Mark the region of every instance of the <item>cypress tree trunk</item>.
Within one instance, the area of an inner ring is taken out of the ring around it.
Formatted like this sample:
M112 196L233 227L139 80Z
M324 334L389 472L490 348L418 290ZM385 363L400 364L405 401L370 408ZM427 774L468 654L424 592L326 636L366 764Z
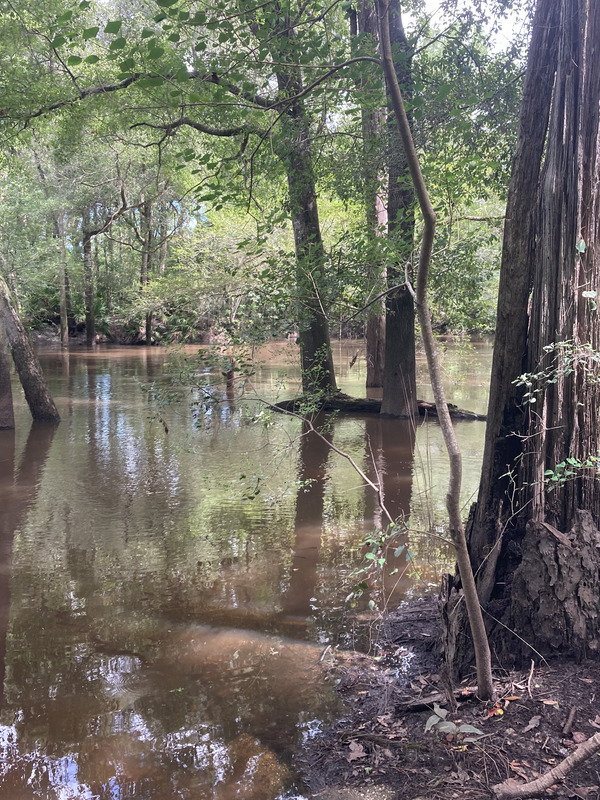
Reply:
M417 415L416 369L415 350L415 310L412 296L405 284L405 265L411 260L413 249L415 195L404 151L397 128L395 116L391 114L388 122L389 152L388 222L388 233L394 245L395 255L393 263L388 264L387 271L388 289L399 287L388 294L386 300L386 325L383 391L381 414L387 416L412 417ZM410 97L412 82L411 55L403 27L399 0L392 0L389 5L390 37L395 57L394 65L399 85L405 96Z
M39 361L32 346L27 333L18 315L12 305L9 290L4 280L0 277L0 321L4 327L7 339L26 399L34 421L57 423L61 420L45 381Z
M507 662L534 657L524 640L545 656L560 652L578 655L599 650L600 588L600 483L597 477L599 438L597 411L600 403L599 324L596 297L600 259L600 170L599 135L600 76L600 4L595 0L538 0L509 196L502 263L497 330L482 477L477 505L471 515L470 548L475 567L481 566L479 592L491 615L516 631L520 639L494 623L491 629L495 649ZM454 630L449 637L458 671L469 661L469 643Z

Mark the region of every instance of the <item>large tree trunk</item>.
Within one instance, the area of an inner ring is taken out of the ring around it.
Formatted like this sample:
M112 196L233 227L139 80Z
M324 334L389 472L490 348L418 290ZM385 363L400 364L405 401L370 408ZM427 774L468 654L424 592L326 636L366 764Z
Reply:
M61 420L45 381L39 361L32 346L27 333L18 315L12 305L9 290L4 280L0 277L0 322L4 327L11 352L32 416L35 421L57 423Z
M326 312L327 298L321 288L324 284L326 265L326 256L322 238L317 205L317 197L310 142L310 125L302 99L295 99L291 104L281 123L285 148L280 147L280 154L287 176L296 255L296 277L298 297L299 331L303 391L331 394L337 390L330 340L329 324ZM303 89L299 70L280 70L277 74L279 92L282 98L295 96Z
M414 213L415 201L414 190L404 151L398 132L394 115L390 114L388 126L389 141L388 232L394 247L394 260L387 267L387 280L389 292L386 301L386 325L383 391L381 414L386 416L409 417L417 416L415 341L415 310L412 295L405 284L405 268L412 258L414 238ZM412 76L410 47L403 28L399 0L391 0L389 9L390 37L395 56L394 65L400 87L406 98L411 96Z
M508 662L534 655L523 639L545 656L561 652L580 654L598 648L600 544L600 489L596 460L600 443L597 414L600 398L596 296L600 258L600 173L599 132L600 74L600 4L595 0L538 0L509 195L502 263L496 339L483 468L478 503L471 515L470 546L474 567L480 567L479 596L491 614L519 636L494 623L491 628L496 652ZM469 661L468 643L451 632L450 641L458 671ZM527 383L518 377L529 373Z

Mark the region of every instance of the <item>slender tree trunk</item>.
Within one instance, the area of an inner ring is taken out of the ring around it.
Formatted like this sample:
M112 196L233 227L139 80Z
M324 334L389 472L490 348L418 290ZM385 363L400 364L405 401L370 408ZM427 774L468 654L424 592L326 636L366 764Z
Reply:
M145 200L141 209L141 217L142 223L141 227L142 245L142 250L140 280L142 290L149 282L152 250L153 246L153 207L152 200ZM145 316L145 336L146 344L151 346L152 336L152 312L147 312Z
M387 273L388 289L394 289L386 297L385 365L381 414L386 416L415 417L417 412L415 337L415 311L413 298L405 283L405 268L411 261L414 245L414 218L415 196L406 157L398 131L394 114L391 112L388 124L389 138L388 231L395 250L394 261L388 264ZM389 8L390 38L393 50L395 74L402 91L410 97L412 86L411 52L403 27L399 0L391 0ZM387 80L388 98L391 90Z
M60 341L63 348L68 346L68 339L69 331L67 307L67 285L66 262L65 220L65 214L62 212L57 215L55 222L56 231L59 242L59 279L60 301Z
M323 290L326 268L326 255L322 240L310 143L310 126L304 105L301 100L294 100L282 120L283 137L286 147L285 151L281 147L280 156L284 164L287 176L296 255L296 276L298 296L299 330L303 391L330 394L337 390L330 339L326 294ZM281 71L277 73L279 93L283 97L295 96L302 89L302 83L298 70Z
M57 423L61 420L44 378L41 366L29 339L27 332L12 304L8 288L4 280L0 277L0 320L6 332L6 336L23 390L34 421Z
M9 357L3 339L0 337L0 430L14 429L15 425L11 379Z
M446 502L448 514L450 535L454 546L459 572L463 586L464 599L474 645L479 697L484 700L493 699L494 695L491 667L491 656L467 547L460 506L460 491L462 475L462 459L453 428L441 378L441 371L435 347L427 295L428 278L434 238L436 218L422 174L399 84L394 69L388 21L388 7L385 0L378 0L382 60L397 125L424 223L419 259L417 282L416 302L431 383L438 414L438 418L449 457L450 474Z
M385 265L382 261L379 241L387 225L387 211L381 195L384 182L378 157L379 146L385 132L385 112L383 108L373 108L369 101L373 91L382 95L381 79L378 75L376 85L371 81L362 81L358 87L361 104L361 120L364 158L362 173L367 236L370 243L368 262L366 266L368 285L376 288L378 292L382 291L386 275ZM383 298L369 308L366 324L366 364L367 368L366 389L383 387L385 344L385 302ZM369 43L373 48L377 40L377 21L372 0L361 0L358 13L351 10L351 35L355 41L359 33L369 39Z
M94 307L95 303L95 289L92 244L93 234L88 230L84 229L83 236L83 273L84 289L85 311L86 335L86 343L88 347L92 347L96 344L95 313ZM84 223L89 215L86 211L84 215Z
M599 148L600 64L597 47L600 40L600 5L594 0L538 0L521 112L519 136L510 185L501 272L497 328L483 468L477 505L471 515L470 547L475 566L480 566L480 595L492 616L504 624L491 627L495 649L507 662L534 657L526 642L544 655L561 652L583 655L587 649L600 650L597 620L600 616L600 557L595 543L600 537L600 489L595 462L600 446L598 411L600 401L598 358L599 336L597 297L600 256L600 157ZM461 635L459 613L459 628L452 631L456 671L463 669L469 660L468 640ZM538 374L526 385L518 376Z

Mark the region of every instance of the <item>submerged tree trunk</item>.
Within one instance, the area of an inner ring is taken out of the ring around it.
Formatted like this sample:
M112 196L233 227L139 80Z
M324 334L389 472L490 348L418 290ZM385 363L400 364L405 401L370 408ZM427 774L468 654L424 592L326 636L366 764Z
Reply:
M509 194L502 260L497 328L483 468L478 501L470 519L470 549L475 568L480 567L479 593L491 616L505 625L490 624L496 652L507 662L535 656L530 646L545 656L560 652L580 655L599 650L600 588L597 581L600 568L600 485L597 474L600 439L597 410L600 405L600 367L597 298L600 257L600 169L599 134L600 74L600 5L594 0L538 0ZM450 629L449 643L458 672L469 662L469 643L460 633L460 622ZM459 621L460 611L449 616Z
M415 196L406 158L393 113L388 124L389 139L388 234L394 250L393 261L387 266L387 283L389 292L386 299L385 366L383 381L382 415L404 417L416 416L417 409L415 341L415 309L412 295L405 283L405 267L411 260L414 243L414 218ZM403 27L399 0L391 0L389 11L390 35L393 51L395 72L402 91L410 98L412 81L411 56L410 48Z
M65 224L65 214L62 212L57 215L55 222L56 233L59 240L59 281L60 303L60 341L63 348L68 346L69 325L68 319L66 257Z
M4 280L0 277L0 322L4 328L6 336L25 396L34 421L57 423L61 420L44 378L40 364L24 327L12 304L8 288Z
M142 248L141 261L140 282L142 290L149 282L152 249L153 245L152 208L152 200L146 199L143 203L141 209L141 230ZM147 345L150 345L152 340L152 312L147 312L145 316L145 340Z
M84 229L83 236L83 270L85 313L86 335L86 343L88 347L93 347L96 342L95 317L95 287L93 263L92 246L93 233L91 231ZM84 222L87 216L84 213Z
M382 259L379 241L387 225L387 210L382 197L383 188L385 184L378 156L380 143L385 133L385 109L373 107L371 98L374 92L382 95L382 81L378 75L374 86L372 81L364 80L357 86L361 99L362 153L364 158L362 173L366 228L369 245L367 252L368 261L366 267L368 285L378 294L382 291L386 275L386 269ZM382 298L369 307L365 328L366 348L366 388L382 388L384 375L385 339L385 302ZM372 0L361 0L358 13L351 11L351 34L355 42L360 32L374 51L378 35L376 14Z
M302 99L296 99L291 102L286 114L282 118L282 141L279 154L285 168L287 177L296 254L296 277L298 297L299 331L303 391L331 394L337 390L333 362L327 313L327 298L322 288L325 283L326 255L322 239L317 203L317 197L310 142L310 125ZM299 70L291 69L285 70L280 69L277 74L279 92L282 98L297 96L303 87Z

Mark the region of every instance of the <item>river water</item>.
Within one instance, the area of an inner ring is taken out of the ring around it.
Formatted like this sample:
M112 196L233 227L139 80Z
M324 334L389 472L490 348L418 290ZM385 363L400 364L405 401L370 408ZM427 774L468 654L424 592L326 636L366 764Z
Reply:
M372 480L381 477L386 505L394 516L411 515L409 533L393 543L405 546L354 609L346 599L361 578L362 540L382 519L373 491L364 485L350 464L314 434L303 434L300 420L272 414L237 383L234 399L217 383L214 389L223 401L200 414L197 403L201 392L173 381L184 361L194 369L194 347L173 358L160 349L99 347L95 350L41 351L41 360L63 420L58 427L32 426L24 400L15 386L17 430L0 434L0 798L203 800L302 798L308 796L294 775L294 754L341 710L333 686L323 680L321 659L327 648L370 647L377 613L368 602L393 604L434 590L452 555L442 540L447 463L437 423L411 424L365 416L330 419L325 437L348 453ZM474 411L485 411L491 349L486 343L447 342L442 350L449 400ZM252 389L267 401L295 395L299 382L294 345L274 344L260 351ZM465 463L463 498L466 508L477 485L485 423L463 422L455 424ZM341 390L364 396L364 361L361 342L345 341L335 347ZM260 758L276 782L259 786L250 774ZM421 364L421 396L431 399ZM197 382L206 381L202 366L195 367Z

